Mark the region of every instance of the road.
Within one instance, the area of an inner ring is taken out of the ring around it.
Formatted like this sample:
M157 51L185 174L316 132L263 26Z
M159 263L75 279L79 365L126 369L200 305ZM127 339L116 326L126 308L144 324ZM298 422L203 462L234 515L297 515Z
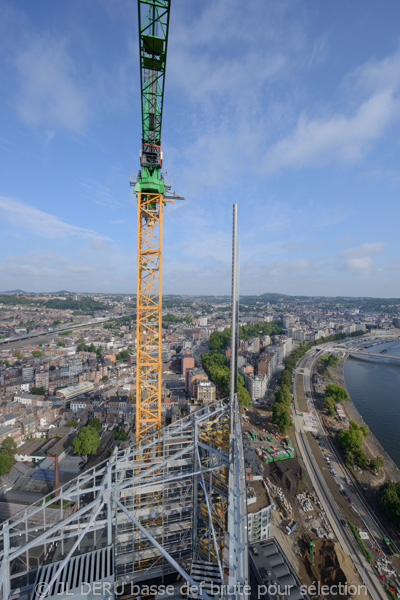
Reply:
M344 552L352 557L353 562L363 582L366 586L373 600L387 600L387 595L378 577L374 572L369 564L361 554L351 530L342 526L341 521L343 517L329 489L308 442L307 437L303 430L303 421L298 414L297 393L297 380L300 375L303 379L305 392L311 392L311 370L318 354L313 349L303 357L295 371L293 390L295 408L293 418L297 442L311 480L317 493L335 534Z
M34 345L36 339L40 339L42 343L45 341L49 341L61 333L64 332L76 329L89 328L114 319L117 319L129 316L135 316L135 313L129 313L127 314L110 316L89 321L85 323L71 324L60 327L43 332L34 332L17 336L13 338L8 338L0 339L0 346L4 346L12 348L17 348L26 345L30 340Z
M326 451L324 454L330 457L331 463L337 474L337 481L343 485L350 480L355 491L350 494L357 512L365 523L366 530L370 535L375 547L381 548L380 541L385 537L391 538L382 525L371 511L363 495L357 491L359 485L353 479L351 474L344 465L338 452L330 437L327 434L324 438L323 446ZM303 377L305 392L308 392L312 397L311 378L311 373L317 356L310 358L307 362ZM323 425L321 421L320 416L315 404L315 399L308 401L309 409L313 412L315 419L318 423L319 429L321 433L325 433Z

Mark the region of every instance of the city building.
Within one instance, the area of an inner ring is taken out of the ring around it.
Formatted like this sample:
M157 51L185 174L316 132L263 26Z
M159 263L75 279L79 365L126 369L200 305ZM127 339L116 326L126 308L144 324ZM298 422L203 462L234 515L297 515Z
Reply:
M245 375L245 384L250 396L252 403L264 397L267 391L268 379L266 375L256 375L258 376L250 375Z
M196 394L197 400L203 403L207 403L215 401L216 397L216 387L213 382L207 381L198 381L196 385Z
M78 384L66 387L62 389L57 390L56 395L63 398L67 401L85 393L89 393L93 391L94 387L93 383L87 382L83 382Z
M187 354L183 354L181 360L181 373L184 377L185 376L188 369L193 369L194 367L194 360L193 356Z
M49 372L47 371L37 371L35 374L35 387L41 387L47 390L49 386Z
M249 484L248 482L247 493L248 534L249 542L253 542L267 539L270 535L271 517L271 505L262 481L253 480Z

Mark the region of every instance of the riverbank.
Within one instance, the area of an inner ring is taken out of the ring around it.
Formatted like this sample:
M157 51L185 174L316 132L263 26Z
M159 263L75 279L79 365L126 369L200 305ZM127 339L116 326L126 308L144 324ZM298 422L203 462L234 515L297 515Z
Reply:
M400 470L389 455L382 446L375 436L370 431L369 435L364 442L367 452L373 457L378 455L382 456L384 463L383 473L379 476L373 476L371 473L368 483L375 488L378 487L387 480L400 481ZM361 425L368 425L363 418L354 404L347 388L344 376L344 366L347 359L342 357L337 367L329 368L329 378L331 382L339 385L346 389L349 397L347 401L341 404L348 418L356 422Z

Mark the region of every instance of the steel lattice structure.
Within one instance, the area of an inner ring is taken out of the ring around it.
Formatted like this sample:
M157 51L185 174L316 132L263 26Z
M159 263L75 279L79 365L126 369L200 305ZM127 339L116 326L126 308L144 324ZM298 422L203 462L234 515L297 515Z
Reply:
M239 410L236 401L232 404L221 401L171 425L143 441L113 455L109 460L86 472L41 501L28 507L2 524L0 534L0 600L19 598L38 600L45 597L49 600L67 598L83 584L90 587L95 582L112 583L123 588L177 573L181 579L196 587L200 579L193 574L194 565L213 565L219 584L244 585L247 580L247 526L245 480ZM198 598L209 598L203 588ZM96 594L97 598L111 598L115 596ZM222 593L223 597L241 597L236 591L234 596Z
M180 197L173 194L167 197L167 190L161 170L162 165L161 134L171 0L138 0L139 48L140 66L142 131L141 160L141 167L136 180L131 182L137 195L137 352L136 413L136 436L138 441L155 432L161 427L161 385L162 283L162 241L163 203Z
M159 194L153 194L137 193L137 301L136 334L137 345L136 354L137 373L136 388L136 435L138 441L161 428L161 395L162 359L161 352L162 318L162 228L163 195Z

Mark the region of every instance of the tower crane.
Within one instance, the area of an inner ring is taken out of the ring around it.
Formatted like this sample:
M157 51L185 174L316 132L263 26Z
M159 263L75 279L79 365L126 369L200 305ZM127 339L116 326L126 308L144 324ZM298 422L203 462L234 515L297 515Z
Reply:
M140 157L141 168L135 181L130 180L137 197L137 287L136 362L137 366L136 387L136 439L139 441L157 431L161 426L162 355L161 350L162 328L162 247L163 207L167 201L172 201L180 196L170 193L170 186L166 185L161 170L162 166L161 133L170 10L171 0L138 0L139 43L140 65L142 137Z

